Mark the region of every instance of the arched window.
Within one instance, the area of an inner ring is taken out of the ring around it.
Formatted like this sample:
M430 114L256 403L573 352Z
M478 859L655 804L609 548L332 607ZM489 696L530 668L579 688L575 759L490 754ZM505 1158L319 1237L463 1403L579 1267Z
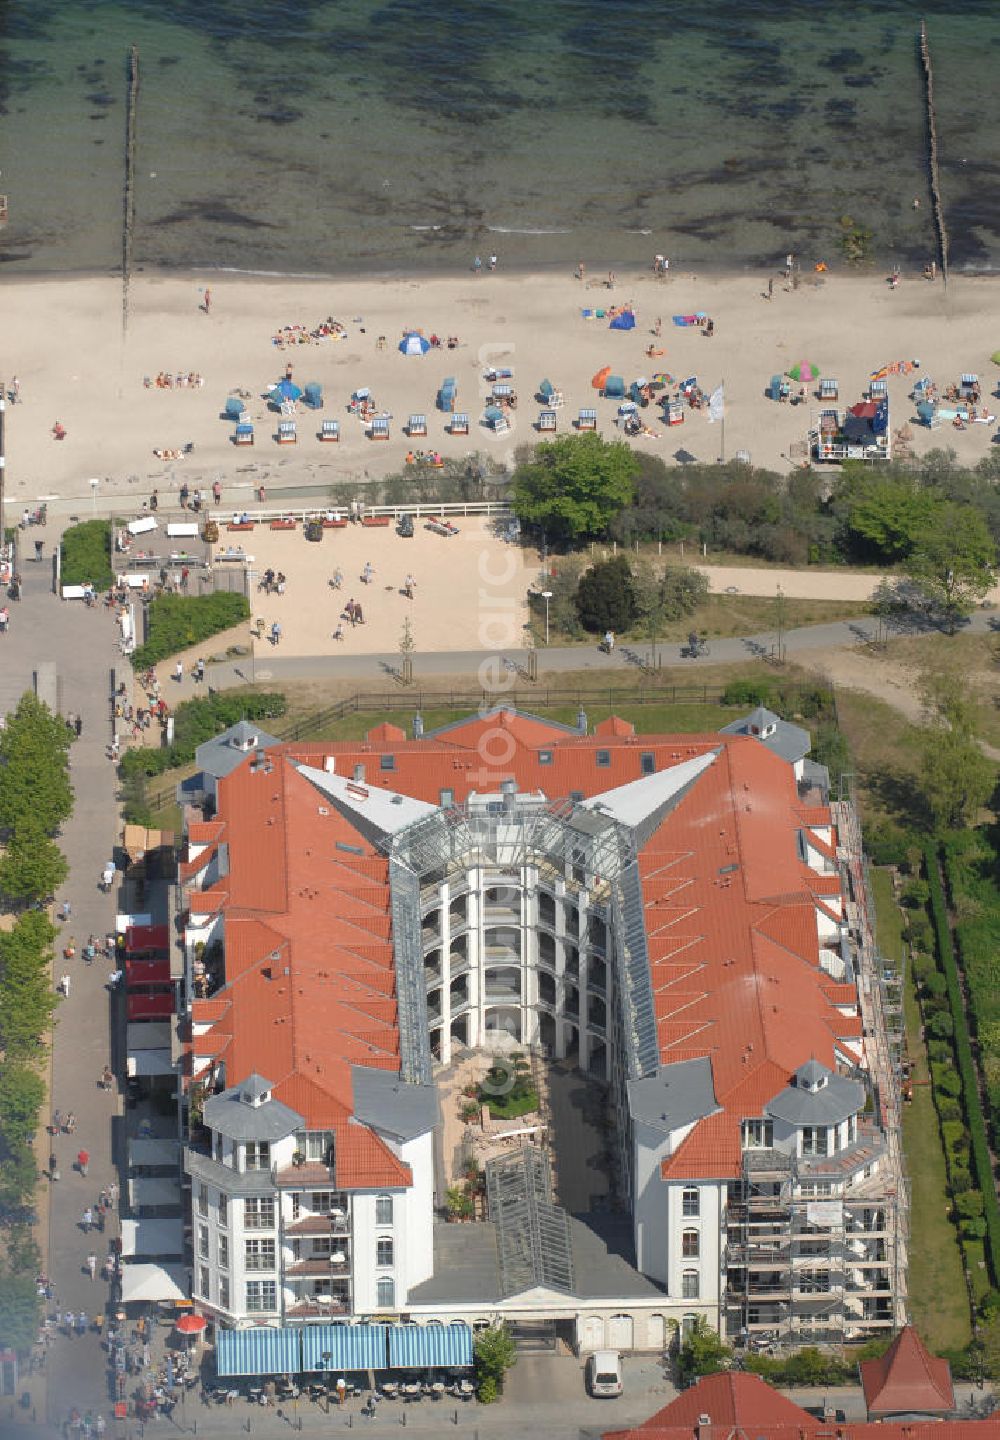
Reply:
M700 1254L700 1233L694 1229L685 1229L682 1234L682 1256L687 1259L698 1258Z
M381 1194L376 1197L376 1225L393 1225L393 1198L391 1194Z
M381 1267L391 1267L394 1262L394 1243L392 1237L378 1237L377 1242L376 1264Z
M700 1216L700 1190L696 1187L686 1187L682 1193L682 1213L684 1218L693 1218Z
M699 1271L691 1269L683 1271L682 1276L682 1297L688 1299L698 1299L700 1290Z
M376 1302L379 1310L392 1310L395 1305L395 1290L393 1278L388 1277L378 1278L376 1289Z
M681 1339L682 1343L688 1339L695 1331L697 1324L698 1316L692 1313L683 1315L681 1323Z

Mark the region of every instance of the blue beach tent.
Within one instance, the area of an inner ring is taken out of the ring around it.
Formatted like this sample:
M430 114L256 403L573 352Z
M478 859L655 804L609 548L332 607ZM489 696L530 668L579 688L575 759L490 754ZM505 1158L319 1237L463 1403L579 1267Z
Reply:
M414 355L422 356L426 354L431 347L429 341L421 335L413 332L404 335L398 347L400 353L407 356Z
M634 313L630 310L623 310L610 321L609 328L624 331L628 331L634 329L636 324Z

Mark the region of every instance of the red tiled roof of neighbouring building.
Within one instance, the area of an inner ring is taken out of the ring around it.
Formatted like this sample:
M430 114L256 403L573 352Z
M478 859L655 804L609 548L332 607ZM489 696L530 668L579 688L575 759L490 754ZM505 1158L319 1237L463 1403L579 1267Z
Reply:
M859 1369L869 1415L873 1418L893 1414L951 1412L955 1403L949 1362L931 1355L913 1327L906 1326L899 1333L885 1354L878 1358L860 1362Z

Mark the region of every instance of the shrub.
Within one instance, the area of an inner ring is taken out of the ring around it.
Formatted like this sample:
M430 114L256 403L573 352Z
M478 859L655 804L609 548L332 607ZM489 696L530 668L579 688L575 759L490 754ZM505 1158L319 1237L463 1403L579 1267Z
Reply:
M938 999L947 999L947 982L943 974L936 970L929 974L922 984L922 989L925 995Z
M927 1027L928 1034L934 1038L941 1039L949 1038L955 1034L955 1025L952 1015L943 1011L933 1015Z
M481 1404L488 1405L496 1402L499 1397L498 1383L492 1375L487 1375L480 1381L478 1389L478 1399Z
M775 698L773 690L765 681L747 680L739 680L728 683L723 691L722 702L725 706L754 707L760 705L773 708Z
M948 1041L935 1039L928 1042L928 1055L931 1062L948 1063L953 1060L953 1047Z
M90 582L97 590L110 588L114 581L111 563L112 527L110 520L96 519L71 526L64 532L61 543L60 577L63 584L80 585Z
M125 782L138 775L152 776L191 762L199 745L243 719L252 721L272 719L283 715L287 708L286 697L280 692L254 692L232 695L220 693L198 698L182 703L175 712L175 739L171 746L158 749L138 747L125 753L120 763L120 772Z
M626 556L620 555L591 567L581 578L576 592L576 606L581 624L590 632L626 631L637 614L635 591L630 563Z
M929 888L927 882L921 878L917 877L908 881L902 891L902 904L907 907L913 909L926 905L929 897Z
M143 645L137 647L131 658L135 668L143 669L232 627L249 618L251 608L245 596L222 592L196 597L169 595L159 596L150 603L148 610L148 637Z
M962 1119L962 1108L959 1100L949 1097L940 1097L937 1101L937 1111L941 1123Z
M962 1082L960 1077L954 1069L942 1063L932 1063L931 1068L935 1094L958 1098L962 1093Z

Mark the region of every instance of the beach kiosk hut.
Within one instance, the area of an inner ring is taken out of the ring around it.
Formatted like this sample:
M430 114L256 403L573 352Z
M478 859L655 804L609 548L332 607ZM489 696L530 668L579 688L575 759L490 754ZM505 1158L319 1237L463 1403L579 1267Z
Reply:
M238 446L243 445L253 446L254 442L254 428L251 423L246 422L237 424L234 435L234 444Z
M503 410L495 406L488 406L485 411L484 419L486 424L494 434L500 434L507 433L510 428L508 419Z
M462 435L467 436L469 433L469 417L467 413L456 413L452 414L449 428L449 432L453 435Z
M445 377L437 393L437 409L445 413L454 411L457 395L457 387L454 377Z
M428 432L426 415L422 414L410 414L407 426L407 434L409 438L426 437Z
M292 419L283 419L278 422L277 437L277 443L280 445L297 443L296 422Z
M555 410L546 409L540 412L537 424L537 428L540 433L548 432L549 433L556 432L557 428L557 415Z
M577 426L578 431L596 431L597 427L597 410L589 408L584 408L579 411Z
M389 440L390 436L389 416L377 416L372 419L369 433L371 440Z
M339 442L340 436L340 421L333 419L325 419L321 421L321 427L319 437L322 442L331 442L335 443Z

